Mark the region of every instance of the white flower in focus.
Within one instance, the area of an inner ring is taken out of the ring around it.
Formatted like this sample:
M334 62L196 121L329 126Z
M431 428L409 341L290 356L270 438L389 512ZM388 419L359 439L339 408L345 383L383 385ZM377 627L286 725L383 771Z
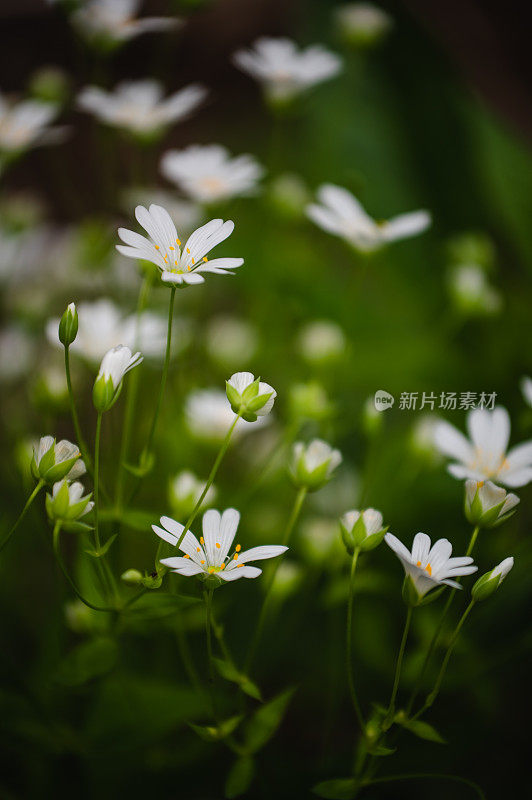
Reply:
M73 20L80 31L86 38L98 38L119 43L124 42L144 33L151 32L163 31L179 27L182 23L178 18L149 17L141 19L135 19L141 4L141 0L87 0L82 7L72 15Z
M520 500L515 494L507 493L505 489L496 485L490 481L476 481L471 479L466 481L465 490L465 513L468 520L471 524L486 528L496 527L506 521L513 513Z
M69 481L73 481L85 473L85 465L80 456L80 450L76 445L66 440L57 441L51 436L43 436L39 441L38 445L33 448L33 455L31 463L31 471L36 480L43 480L49 483L54 483L65 478Z
M258 347L258 336L255 328L247 321L227 316L221 316L215 318L208 323L205 335L205 347L212 360L223 366L231 367L249 362L256 352Z
M347 512L340 518L340 525L342 538L347 549L351 554L357 548L363 551L373 549L380 544L388 528L383 526L383 517L380 512L372 508L368 508L363 511L353 510Z
M116 249L125 256L149 261L160 268L162 281L174 285L183 285L203 283L205 279L201 273L233 274L230 270L238 268L244 263L242 258L217 258L209 261L206 256L212 249L230 236L234 229L234 222L214 219L196 230L188 239L181 251L181 243L174 224L168 213L163 207L152 204L148 209L139 205L135 211L136 218L149 235L150 239L130 230L123 228L118 228L118 235L126 246L117 244Z
M235 415L230 406L225 393L217 388L191 391L185 402L185 418L188 429L193 436L199 440L214 442L219 442L223 440L228 430L234 421ZM268 421L269 417L261 417L254 423L247 422L241 418L237 421L233 434L233 438L257 428Z
M230 552L240 519L239 512L231 508L221 513L213 509L207 511L203 516L203 535L199 540L188 530L180 545L180 550L185 553L185 557L173 557L162 559L161 563L180 575L188 576L199 575L205 577L215 576L224 581L233 581L243 577L248 578L257 578L263 571L256 567L248 566L248 562L272 558L283 554L288 548L284 546L258 546L242 552L238 543L231 555ZM168 517L161 517L160 522L163 527L152 525L152 529L159 537L175 546L184 530L183 525Z
M52 144L60 141L64 128L50 127L50 123L54 120L58 113L58 109L56 105L36 100L25 100L17 102L9 102L0 92L0 150L9 153L15 153L26 150L37 145Z
M425 231L431 225L431 215L423 210L402 214L387 221L377 222L367 214L360 203L347 189L330 184L324 184L318 189L317 196L321 205L311 203L306 209L308 217L320 227L328 232L338 236L362 252L371 252L391 242L415 236Z
M500 585L514 566L514 557L509 557L504 560L492 570L479 578L472 588L472 597L474 601L479 601L487 599Z
M95 116L107 125L125 129L137 134L151 134L162 130L171 124L186 118L202 103L207 94L207 89L198 84L188 86L163 100L163 87L156 81L150 80L124 82L118 85L113 92L108 92L98 87L92 86L85 87L80 93L78 99L79 107Z
M293 446L290 470L296 485L307 488L310 492L320 488L331 478L334 471L343 459L339 450L333 449L326 441L315 439L308 444L297 442Z
M205 481L199 479L191 470L183 470L171 479L169 485L169 501L175 512L184 517L188 517L193 510L205 487ZM207 507L213 504L217 494L217 490L215 486L211 485L203 501L203 506Z
M91 511L95 503L90 500L93 493L83 496L84 486L79 482L70 483L66 478L53 484L52 494L47 494L45 503L48 516L52 521L71 522L77 520Z
M450 295L457 309L468 314L491 315L498 313L502 307L502 299L500 293L491 286L483 268L475 264L459 264L450 270L448 283Z
M266 96L273 101L289 101L303 91L335 76L340 72L342 64L341 59L321 45L315 45L299 50L295 42L287 38L260 37L251 48L239 50L233 56L233 63L239 68L253 77L263 86Z
M299 333L297 341L299 351L304 359L310 363L321 363L339 358L344 353L346 346L346 339L342 328L335 323L327 320L315 320L305 325Z
M467 414L467 427L470 440L448 422L440 422L435 431L435 444L442 453L454 459L455 463L448 465L448 471L459 480L470 478L476 481L490 480L511 487L524 486L532 480L532 441L528 441L507 451L510 435L510 418L506 409L500 406L491 411L486 409L474 409Z
M445 538L440 539L431 547L430 537L424 533L418 532L414 539L411 553L398 538L390 533L386 533L385 538L386 542L399 558L405 571L405 575L410 578L419 599L423 598L426 593L443 584L456 588L461 588L460 584L451 579L474 573L478 568L473 565L473 559L468 556L451 558L452 550L452 544Z
M109 410L117 399L125 374L142 362L143 358L140 352L132 354L130 348L124 345L118 345L107 352L103 357L93 389L93 400L95 407L99 413Z
M532 408L532 377L524 376L521 381L521 389L525 402Z
M228 200L230 198L252 194L257 190L257 185L265 170L253 156L245 154L232 158L228 150L220 145L192 145L182 150L170 150L163 155L161 162L161 173L194 201L205 204Z
M227 397L235 414L239 413L245 419L250 422L256 421L257 417L269 414L273 407L277 393L268 383L257 381L251 372L239 372L233 374L226 384L226 391Z
M353 2L339 7L336 11L336 19L339 27L346 40L356 45L372 45L379 41L389 32L393 25L392 17L382 9L369 2Z

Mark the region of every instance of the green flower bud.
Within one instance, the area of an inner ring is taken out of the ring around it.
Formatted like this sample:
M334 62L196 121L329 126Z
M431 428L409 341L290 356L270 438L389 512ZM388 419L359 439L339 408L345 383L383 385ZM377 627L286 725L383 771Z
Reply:
M80 457L80 452L78 447L67 440L56 441L53 436L45 436L40 439L38 447L34 449L31 464L31 470L35 480L43 480L47 483L52 484L63 479L74 480L85 473L85 466Z
M270 385L254 378L253 374L249 372L240 372L232 375L226 383L226 394L233 411L247 421L252 422L256 421L258 416L263 416L271 412L276 396L276 392Z
M520 501L515 494L509 493L503 488L497 486L490 481L483 481L467 480L465 486L465 503L464 508L466 517L471 524L484 528L490 528L497 527L511 517L515 512L515 508Z
M143 574L139 570L133 569L127 569L121 576L121 580L130 585L140 585L143 581Z
M479 578L474 585L472 589L472 596L473 600L478 601L484 600L493 594L513 567L514 563L513 557L508 557L492 570Z
M330 447L324 440L314 439L307 446L301 442L294 443L290 467L291 477L297 486L306 488L310 491L317 491L329 481L335 469L342 461L341 453L337 450Z
M59 325L59 341L66 347L70 346L75 341L78 330L78 313L75 305L72 301L68 306L61 318Z

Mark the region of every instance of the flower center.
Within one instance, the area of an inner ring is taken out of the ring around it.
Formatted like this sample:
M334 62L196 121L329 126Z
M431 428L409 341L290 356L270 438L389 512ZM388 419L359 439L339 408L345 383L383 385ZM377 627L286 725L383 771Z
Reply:
M432 576L432 568L430 563L428 563L423 569L427 572L429 576ZM416 566L421 568L421 561L418 561Z

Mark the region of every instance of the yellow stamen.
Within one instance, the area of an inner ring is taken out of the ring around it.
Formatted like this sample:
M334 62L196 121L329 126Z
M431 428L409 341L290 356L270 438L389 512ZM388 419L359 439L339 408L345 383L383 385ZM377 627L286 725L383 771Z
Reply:
M203 257L203 261L206 263L208 262L208 258L207 257Z
M200 537L200 542L203 546L204 542L204 538L202 537Z
M481 481L477 482L477 489L482 488L484 485L484 481Z
M200 564L203 565L205 564L205 560L202 560L201 559Z
M192 265L196 264L195 263L195 261L193 257L191 260Z
M239 556L238 555L236 552L233 557L234 560L237 560Z
M189 559L190 557L190 555L186 554L184 556L185 559Z
M235 549L237 553L241 550L241 545L239 544L237 544Z
M197 552L199 552L202 550L200 549L202 548L198 547L196 548Z
M156 245L155 244L155 249L158 250L160 250L160 246Z
M164 258L164 262L167 263L168 263L167 258L167 254L165 254L163 258Z
M220 549L221 545L218 543L215 544L216 548Z
M187 248L186 249L187 254L190 254L190 250L191 249Z
M425 568L427 572L429 575L430 577L432 574L432 569L430 564L427 564L426 568Z
M237 567L243 567L246 565L242 563L243 564L238 564Z
M223 570L225 567L225 563L223 563L220 568L220 570Z
M418 561L416 565L417 567L421 567L421 561Z
M178 246L181 245L181 241L180 239L176 239L176 242Z
M176 249L172 246L169 246L170 251L171 250L175 250Z

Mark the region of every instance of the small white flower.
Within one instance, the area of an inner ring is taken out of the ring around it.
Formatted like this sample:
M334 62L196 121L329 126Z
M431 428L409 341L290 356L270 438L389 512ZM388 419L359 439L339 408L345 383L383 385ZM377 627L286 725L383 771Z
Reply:
M203 577L215 576L224 581L233 581L240 578L257 578L263 571L256 567L248 566L248 562L272 558L283 554L288 548L284 546L259 546L241 552L241 546L237 544L232 554L230 553L241 515L237 510L230 508L221 513L213 509L207 511L203 516L203 535L199 540L188 530L180 545L180 550L185 553L185 557L173 557L162 559L161 563L178 574L188 576L199 575ZM175 546L184 529L183 525L168 517L161 517L160 522L163 527L152 525L152 529L159 537Z
M74 22L82 34L89 38L101 38L117 42L124 42L144 33L162 31L178 27L183 23L176 18L151 17L140 19L135 19L141 4L141 0L87 0L82 7L72 15Z
M214 203L235 197L253 194L257 189L258 182L264 173L263 168L253 156L245 154L232 158L228 150L220 145L192 145L182 150L171 150L165 153L161 161L161 173L172 182L191 199L201 203Z
M235 366L248 363L258 349L258 336L255 328L245 320L227 316L221 316L215 318L208 323L205 335L205 347L210 357L223 366Z
M75 480L86 472L85 466L80 457L80 450L76 445L66 440L57 441L51 436L43 436L39 441L38 446L33 448L33 456L31 464L31 470L36 480L42 479L49 483L54 483L65 478L69 481Z
M95 503L90 500L91 494L83 496L84 486L79 482L70 483L66 478L53 484L52 494L47 494L45 503L48 516L51 520L58 520L64 522L74 521L89 513L92 509Z
M475 264L460 264L450 269L448 285L451 297L457 309L468 314L487 315L495 314L502 309L502 297L490 284L483 268Z
M257 40L251 48L237 51L233 56L233 64L256 79L263 87L268 98L274 101L288 101L307 89L333 77L340 72L342 64L341 59L321 45L315 45L299 50L295 42L287 38L278 38L262 37Z
M358 45L370 45L382 39L394 25L391 16L382 9L368 2L354 2L338 7L336 14L337 23L346 39Z
M142 362L143 358L140 352L132 354L130 348L124 345L118 345L107 352L103 357L93 389L93 402L98 412L102 413L110 409L117 399L125 374Z
M532 407L532 378L528 377L529 376L524 376L521 381L521 390L526 403Z
M491 411L486 409L474 409L469 412L467 418L467 427L471 441L453 426L446 422L440 422L435 431L435 444L443 454L455 459L455 463L449 465L448 470L455 478L462 479L470 478L477 481L490 480L511 487L524 486L532 480L532 440L513 448L507 452L510 435L510 418L506 409L499 406Z
M191 470L183 470L172 478L169 485L169 501L173 508L182 516L187 517L193 510L205 487L205 481L200 480ZM217 494L217 490L215 486L211 485L203 501L203 506L209 506L213 504Z
M397 537L390 533L386 533L385 541L396 554L402 563L406 576L410 577L420 599L432 589L443 584L456 588L461 588L459 583L451 579L474 573L478 568L473 565L473 559L467 556L451 558L452 550L452 544L445 538L440 539L431 547L430 537L424 533L418 532L414 538L411 553Z
M311 203L306 210L310 219L323 229L343 239L362 252L371 252L391 242L415 236L425 231L431 225L431 215L423 210L402 214L387 221L377 222L367 214L360 203L347 189L331 184L324 184L318 189L317 196L321 205Z
M234 222L214 219L196 230L189 238L181 251L181 242L174 224L168 213L163 207L152 204L148 209L138 205L135 211L136 219L149 235L150 239L130 230L123 228L118 228L118 235L126 246L117 244L116 249L125 256L149 261L159 267L163 282L179 285L204 283L203 273L226 274L234 274L230 270L240 267L244 262L242 258L219 258L209 261L205 256L217 245L229 237L234 229Z
M216 442L223 440L234 420L235 416L224 392L218 389L207 389L192 391L185 400L185 417L187 426L191 434L196 438L200 440ZM240 418L237 423L233 434L234 438L257 428L268 421L268 417L261 417L254 423L248 422Z
M253 374L249 372L239 372L233 374L226 385L226 393L234 413L240 413L243 418L251 422L256 421L257 417L269 414L273 407L277 393L269 384L256 380Z
M339 450L334 449L325 441L316 438L308 444L297 442L293 446L290 470L295 483L312 491L319 489L331 478L334 471L343 459Z
M492 570L479 578L472 588L472 598L476 601L480 601L488 598L500 585L514 566L514 557L509 557L504 560Z
M160 131L171 124L187 118L203 101L207 94L206 88L198 84L188 86L163 100L163 86L155 80L125 81L118 85L112 93L94 86L85 87L79 94L78 105L84 110L92 114L108 125L128 130L136 134L149 134Z
M310 363L320 363L336 359L344 353L346 346L346 339L342 328L336 323L326 320L314 320L303 327L298 336L298 348L303 358Z
M25 100L17 102L9 102L0 92L0 150L9 153L15 153L38 145L55 143L60 140L64 128L50 127L50 124L58 114L58 109L56 105L37 100Z
M363 511L353 510L347 512L340 518L340 526L343 540L348 552L352 553L356 547L364 551L372 549L379 545L383 538L388 528L383 526L383 517L380 512L372 508L368 508Z
M465 511L468 521L481 527L495 527L507 520L512 514L514 509L520 501L515 494L507 493L505 489L496 485L490 481L479 481L468 479L465 486Z

